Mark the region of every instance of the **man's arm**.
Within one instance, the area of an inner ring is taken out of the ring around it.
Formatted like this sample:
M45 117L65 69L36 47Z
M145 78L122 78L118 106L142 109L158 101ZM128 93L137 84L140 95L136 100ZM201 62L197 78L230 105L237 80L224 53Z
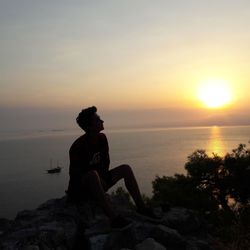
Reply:
M109 169L110 162L109 151L109 147L107 138L105 134L101 134L102 138L102 158L104 171L108 171Z

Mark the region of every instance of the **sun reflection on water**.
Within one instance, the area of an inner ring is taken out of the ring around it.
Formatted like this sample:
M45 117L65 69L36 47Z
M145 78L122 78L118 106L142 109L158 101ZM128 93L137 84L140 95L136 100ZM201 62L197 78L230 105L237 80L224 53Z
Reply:
M220 156L224 156L225 152L225 148L224 144L222 140L221 131L220 127L216 126L212 126L210 130L211 130L210 137L208 141L207 150L208 154L210 154L214 153Z

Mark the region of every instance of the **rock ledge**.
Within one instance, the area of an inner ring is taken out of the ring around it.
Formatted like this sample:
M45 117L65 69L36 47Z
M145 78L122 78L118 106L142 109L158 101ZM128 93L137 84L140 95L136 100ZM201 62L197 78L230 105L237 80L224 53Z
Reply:
M113 195L108 197L119 212L133 221L132 226L126 230L120 232L112 230L106 217L95 204L90 202L78 207L68 204L65 197L49 200L41 205L36 210L26 210L19 212L14 220L0 219L0 249L13 250L21 249L28 250L46 250L50 249L61 250L79 249L106 250L118 250L122 249L141 250L162 250L166 249L171 250L209 250L214 249L211 245L210 237L206 232L205 227L201 220L194 211L183 208L171 208L169 212L162 214L162 219L158 220L153 220L137 214L130 208L128 199L124 196L120 195Z

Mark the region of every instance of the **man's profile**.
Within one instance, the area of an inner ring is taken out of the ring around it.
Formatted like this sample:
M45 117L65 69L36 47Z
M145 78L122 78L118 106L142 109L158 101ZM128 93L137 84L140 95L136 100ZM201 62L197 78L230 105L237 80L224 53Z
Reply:
M105 134L100 132L104 129L103 122L97 113L97 108L93 106L82 110L76 119L77 123L85 132L82 136L75 140L71 147L69 152L70 158L70 171L69 169L70 178L68 190L68 197L69 201L76 203L90 196L96 200L110 220L112 228L122 228L129 224L127 220L116 213L107 199L105 193L109 188L116 184L119 180L124 179L125 185L128 191L132 197L137 207L137 211L142 214L153 217L153 213L150 209L145 207L136 179L130 166L125 164L121 165L110 170L109 167L110 163L108 142Z

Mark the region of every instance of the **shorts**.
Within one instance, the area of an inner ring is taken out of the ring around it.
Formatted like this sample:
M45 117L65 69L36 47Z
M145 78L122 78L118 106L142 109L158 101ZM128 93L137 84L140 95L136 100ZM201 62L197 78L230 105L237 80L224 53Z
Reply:
M77 204L82 202L92 200L93 196L91 192L89 192L89 188L87 183L83 183L82 180L82 176L76 175L78 176L71 175L70 178L67 192L67 200L71 203ZM99 175L104 191L106 192L116 183L112 180L112 176L109 170L108 172L102 175L99 174Z

